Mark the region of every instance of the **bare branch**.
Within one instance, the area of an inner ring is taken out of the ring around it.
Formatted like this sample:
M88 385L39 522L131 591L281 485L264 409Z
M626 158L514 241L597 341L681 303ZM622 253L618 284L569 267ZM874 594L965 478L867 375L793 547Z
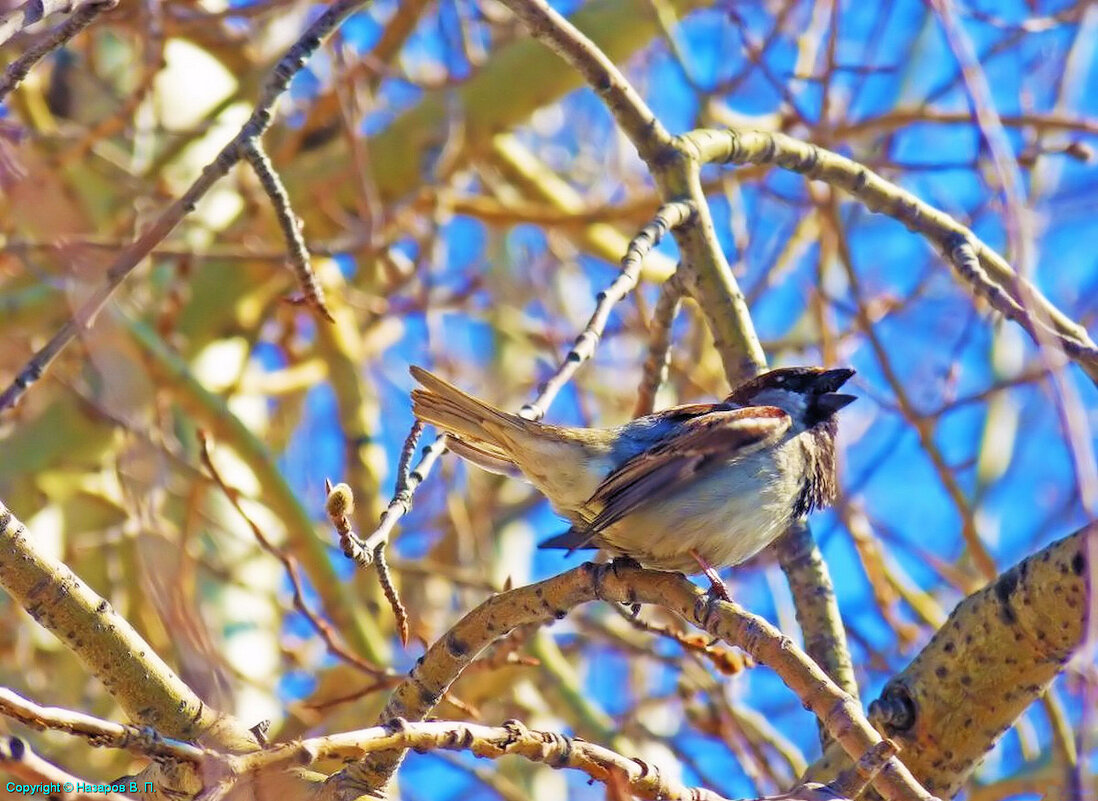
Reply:
M44 707L26 699L7 688L0 687L0 713L31 727L66 732L83 738L96 746L122 749L149 757L165 757L199 764L212 754L209 750L182 741L162 736L150 728L118 724L75 711L54 707Z
M1098 382L1098 348L1083 327L1068 318L1027 281L1018 277L1005 260L984 244L965 226L854 161L819 147L779 133L744 130L698 130L682 137L697 149L698 158L705 162L773 164L843 189L863 203L872 211L887 214L932 241L953 263L958 245L969 244L975 251L982 273L973 272L970 265L958 268L964 278L976 281L973 288L993 303L998 302L997 310L1029 328L1022 310L1029 312L1029 319L1052 337L1087 373L1093 381ZM1002 292L993 292L981 278L984 271ZM1021 297L1009 296L1014 291Z
M94 21L100 13L112 9L118 5L118 0L85 0L67 21L58 26L9 65L0 79L0 100L2 100L23 80L34 66L45 56L61 47ZM4 28L14 21L10 16L0 22L0 43L7 39Z
M579 604L598 599L619 603L651 603L660 605L701 626L706 632L746 651L753 659L774 669L807 708L811 709L852 758L859 759L882 739L865 718L857 702L837 686L807 655L771 624L734 603L715 601L680 574L645 570L634 566L615 563L607 565L587 564L550 579L493 596L463 618L430 648L390 699L380 719L405 718L422 721L455 680L486 646L519 625L543 625L563 617ZM349 766L331 779L338 786L335 797L341 801L384 786L400 763L401 754L378 754ZM890 801L932 798L897 759L892 757L876 779L875 786Z
M270 749L262 753L229 758L233 774L242 775L283 765L308 764L331 759L347 760L361 759L369 755L412 748L418 751L445 750L469 751L478 757L494 759L509 755L518 755L553 767L580 770L594 780L603 782L622 781L632 795L644 799L675 801L724 801L723 797L704 788L686 787L664 775L658 768L635 757L626 757L608 748L562 734L528 729L521 721L511 720L498 727L454 721L411 721L395 718L373 728L320 737ZM343 797L335 786L329 785L327 798Z
M504 0L504 4L524 22L533 36L543 41L582 75L590 86L600 95L617 122L647 163L656 158L660 152L672 146L672 138L641 97L609 58L587 37L543 0Z
M44 627L60 639L102 683L132 719L143 725L153 726L170 737L211 742L239 748L255 747L254 737L239 723L202 702L124 618L62 563L49 556L15 516L0 501L0 585Z
M256 137L240 143L241 156L247 160L255 172L265 192L270 199L287 245L291 264L306 303L330 323L335 321L325 303L323 291L312 268L306 244L301 232L301 221L293 211L288 194L264 149L260 140Z

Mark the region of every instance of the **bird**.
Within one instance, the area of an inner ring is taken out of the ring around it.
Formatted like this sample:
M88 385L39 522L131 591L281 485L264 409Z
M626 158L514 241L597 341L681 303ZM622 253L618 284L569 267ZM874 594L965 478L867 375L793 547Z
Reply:
M524 477L547 498L555 512L570 522L572 528L539 544L540 548L600 548L615 557L627 557L650 569L707 574L718 596L729 597L716 571L747 560L812 511L832 505L837 491L835 444L838 412L857 397L836 392L855 372L849 368L784 367L766 371L737 385L721 402L678 405L610 428L569 427L529 420L478 399L420 367L411 366L411 373L421 386L411 392L414 416L448 434L448 448L483 470Z

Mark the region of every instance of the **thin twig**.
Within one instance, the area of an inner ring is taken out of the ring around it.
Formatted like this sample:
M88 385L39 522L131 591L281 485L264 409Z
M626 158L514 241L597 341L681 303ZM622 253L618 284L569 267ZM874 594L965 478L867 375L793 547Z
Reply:
M694 207L690 202L676 201L662 206L651 221L630 241L621 262L621 271L611 284L596 296L596 306L587 324L553 374L542 386L536 398L521 408L519 414L529 419L540 419L561 389L585 361L591 358L604 330L611 310L637 284L644 260L667 232L684 224L693 217ZM404 481L398 480L397 491L374 531L363 540L357 540L367 565L378 544L386 542L400 519L410 510L413 493L429 474L435 462L446 450L446 435L441 435L424 449L422 457ZM399 475L403 476L408 469L411 455L423 426L417 421L402 451Z
M755 662L748 656L717 644L708 636L695 633L691 634L668 626L663 626L643 620L620 605L615 605L611 607L630 625L637 630L669 639L678 644L683 650L695 654L711 663L718 672L727 676L733 676L755 666Z
M261 548L281 562L291 582L294 608L300 612L325 643L330 653L372 676L386 676L392 673L371 663L349 650L340 640L339 636L323 618L312 611L305 601L298 562L293 556L284 552L270 541L259 526L243 507L240 501L241 492L227 483L213 462L209 437L201 428L197 434L200 446L201 460L215 483L248 525Z
M649 327L649 347L633 412L634 418L653 413L658 390L667 379L671 350L671 328L680 308L683 295L685 291L677 272L661 285L661 291Z
M35 64L47 55L62 46L89 25L100 13L112 9L118 5L118 0L91 0L84 4L67 20L37 42L7 67L0 81L0 102L24 79Z
M575 373L581 364L592 357L596 346L601 337L613 306L635 287L639 278L644 259L668 232L688 222L694 215L694 205L685 201L675 201L662 205L651 221L642 228L632 239L621 262L621 271L611 284L596 296L596 306L588 322L552 376L541 388L535 400L523 406L518 413L524 417L535 420L541 419L559 392Z
M325 486L327 494L325 508L330 521L339 535L340 546L345 556L363 567L370 566L372 559L372 554L367 553L360 538L354 532L350 517L354 510L354 500L352 491L346 483L340 483L333 486L329 480L325 478Z
M375 542L364 542L355 534L349 517L355 508L352 491L347 484L341 483L333 487L330 481L326 480L327 497L326 510L330 520L340 536L340 543L345 555L363 568L374 565L380 585L392 609L402 645L407 646L409 635L409 628L407 611L397 591L384 555L387 539L380 539ZM413 426L414 438L411 434L405 447L413 450L418 433ZM402 476L406 468L407 459L402 457ZM402 491L398 484L397 496L401 497Z
M302 223L292 209L288 193L258 138L252 138L241 143L241 154L252 167L271 202L288 248L289 259L306 303L331 323L334 319L326 305L323 292L313 269L306 244L301 232Z
M986 144L1004 195L1004 214L1009 243L1009 253L1019 266L1018 274L1025 279L1032 273L1033 227L1029 220L1025 194L1025 183L994 101L987 76L979 61L973 42L958 19L957 11L952 0L930 0L930 4L942 25L948 43L961 69L962 78L974 113L976 126Z
M398 633L403 646L407 646L409 638L409 627L407 611L393 582L391 574L385 558L385 543L381 543L373 550L373 560L379 583L393 611Z
M362 543L363 549L367 554L372 554L372 549L379 543L387 542L397 523L410 510L412 497L416 489L429 474L435 463L446 450L447 439L445 435L441 435L424 448L419 463L409 472L407 482L395 495L383 514L377 527ZM416 429L414 425L408 440ZM402 455L402 463L406 460Z

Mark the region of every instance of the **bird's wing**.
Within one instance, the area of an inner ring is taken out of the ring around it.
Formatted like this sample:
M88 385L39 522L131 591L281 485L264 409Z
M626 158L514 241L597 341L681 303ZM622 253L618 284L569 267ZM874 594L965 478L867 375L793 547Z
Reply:
M587 509L598 510L587 526L578 528L584 539L571 547L582 547L604 529L625 517L642 504L665 495L668 488L685 483L715 464L750 454L780 441L791 427L791 417L778 407L760 406L708 412L682 422L677 433L625 462L601 483L586 504Z

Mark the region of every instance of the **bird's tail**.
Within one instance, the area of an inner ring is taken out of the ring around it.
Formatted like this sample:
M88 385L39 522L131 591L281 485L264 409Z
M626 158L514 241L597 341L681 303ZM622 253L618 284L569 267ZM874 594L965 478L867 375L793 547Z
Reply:
M420 367L413 365L410 369L412 375L423 387L412 391L413 411L417 418L438 427L447 433L454 435L466 444L490 457L512 462L509 434L520 435L531 422L512 414L505 412L477 399Z

